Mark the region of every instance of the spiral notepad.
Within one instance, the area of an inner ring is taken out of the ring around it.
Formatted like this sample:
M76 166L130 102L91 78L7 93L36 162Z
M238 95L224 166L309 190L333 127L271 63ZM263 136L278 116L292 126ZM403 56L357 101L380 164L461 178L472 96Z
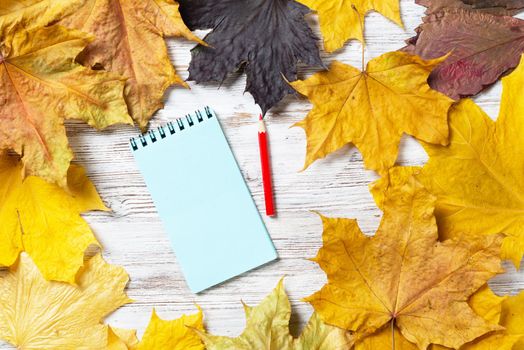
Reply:
M196 293L273 260L277 257L276 252L235 160L215 114L210 107L200 110L130 140L131 150L138 165L171 241L179 264L191 290Z

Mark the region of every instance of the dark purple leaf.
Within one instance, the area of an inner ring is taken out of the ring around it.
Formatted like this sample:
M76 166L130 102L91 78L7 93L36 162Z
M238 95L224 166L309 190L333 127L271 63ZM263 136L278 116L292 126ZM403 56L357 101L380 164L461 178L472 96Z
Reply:
M294 93L283 77L290 81L296 80L298 61L315 66L322 66L317 44L317 39L303 18L309 11L307 7L290 0L180 0L180 11L185 22L191 29L214 29L203 39L211 46L207 47L200 45L192 49L192 59L189 69L190 74L189 79L198 83L212 81L222 82L229 73L243 69L247 76L246 91L250 92L261 107L264 113L278 102L287 94Z
M487 13L456 8L452 8L434 13L424 18L424 23L417 28L417 36L408 40L408 45L400 50L418 55L424 59L431 59L451 53L449 57L430 74L429 83L431 87L455 99L466 96L474 95L498 80L500 76L517 66L521 55L524 51L524 21L513 17L505 16L498 16Z

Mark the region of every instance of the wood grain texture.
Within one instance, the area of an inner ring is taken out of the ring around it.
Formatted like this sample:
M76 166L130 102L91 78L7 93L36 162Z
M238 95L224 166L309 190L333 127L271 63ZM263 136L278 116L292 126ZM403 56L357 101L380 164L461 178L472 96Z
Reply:
M311 307L299 300L317 290L325 283L325 275L308 257L314 256L321 244L321 221L311 210L317 210L325 215L357 218L364 232L372 234L377 228L382 213L375 206L367 187L376 177L375 173L364 170L360 154L349 146L323 160L318 161L305 171L301 172L305 154L305 136L302 129L289 127L304 117L311 106L305 99L290 95L268 113L267 120L270 141L278 218L263 218L280 255L279 260L195 296L188 290L153 204L128 148L128 139L138 133L137 128L117 126L99 133L81 123L68 123L67 130L78 163L84 165L106 204L112 209L111 213L90 213L85 216L103 245L105 258L111 263L124 266L131 278L127 294L137 302L120 309L106 320L113 326L138 329L141 336L155 307L162 318L175 318L184 313L195 312L194 302L203 307L207 327L212 333L233 336L240 333L245 323L240 299L249 304L256 304L275 287L281 277L286 276L285 285L293 305L292 331L298 333L312 312ZM222 84L198 85L190 83L191 90L175 87L166 95L166 106L152 121L153 127L207 104L215 109L258 207L263 212L263 194L257 142L257 109L250 94L243 94L246 79L238 73ZM380 15L373 12L366 17L366 59L370 59L403 46L404 40L412 36L425 10L411 0L401 0L401 8L405 29L400 28ZM515 293L524 288L524 273L506 264L507 273L496 278L490 283L497 294ZM177 40L169 40L169 51L179 73L186 79L192 43ZM421 147L412 139L404 138L398 163L416 165L423 164L427 158ZM360 44L354 41L333 55L322 54L326 64L335 59L360 67ZM498 112L501 88L499 83L475 99L493 118ZM301 68L300 78L308 77L314 70ZM308 18L319 36L316 15ZM3 344L0 349L12 348Z

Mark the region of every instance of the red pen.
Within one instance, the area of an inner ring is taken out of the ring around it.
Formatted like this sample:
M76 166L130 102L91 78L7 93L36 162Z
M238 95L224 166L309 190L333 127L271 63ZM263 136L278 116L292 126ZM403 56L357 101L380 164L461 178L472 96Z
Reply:
M275 210L273 200L271 170L267 137L267 132L264 121L261 114L259 117L259 130L258 134L260 154L262 173L265 201L266 211L266 215L271 216L275 215Z

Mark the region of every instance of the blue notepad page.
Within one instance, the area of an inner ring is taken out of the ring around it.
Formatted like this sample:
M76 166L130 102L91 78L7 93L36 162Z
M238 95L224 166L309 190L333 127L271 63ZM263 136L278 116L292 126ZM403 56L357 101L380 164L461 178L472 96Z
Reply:
M232 153L215 114L210 108L206 108L184 117L136 138L131 139L131 149L170 239L177 259L190 289L197 293L277 258L277 254Z

